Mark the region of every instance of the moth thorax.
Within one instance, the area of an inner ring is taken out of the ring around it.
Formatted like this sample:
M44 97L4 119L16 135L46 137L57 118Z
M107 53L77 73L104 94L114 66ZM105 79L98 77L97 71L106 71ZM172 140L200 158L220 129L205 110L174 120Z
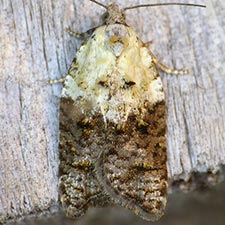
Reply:
M124 24L124 25L126 24L126 20L124 12L119 7L116 3L114 3L110 5L107 8L107 12L103 15L104 17L105 22L107 25L112 24L118 23L119 24Z

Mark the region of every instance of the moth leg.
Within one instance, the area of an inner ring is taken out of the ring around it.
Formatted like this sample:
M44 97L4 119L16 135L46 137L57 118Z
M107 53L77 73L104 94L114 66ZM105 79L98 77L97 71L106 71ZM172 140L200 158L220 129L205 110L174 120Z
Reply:
M149 48L150 45L153 44L153 40L149 40L151 41L148 41L145 43L144 44L145 47Z
M66 76L58 79L48 80L49 85L50 84L63 83L64 83L66 79L69 75L68 73Z
M176 69L172 69L168 67L159 61L159 59L157 59L157 57L149 50L150 53L152 57L153 61L157 66L158 68L168 74L182 75L189 74L193 71L190 70L185 70L181 69L181 70Z
M93 33L95 29L99 27L99 26L92 28L86 31L87 32L79 33L74 31L69 28L66 29L67 32L71 35L78 39L84 39L88 37Z

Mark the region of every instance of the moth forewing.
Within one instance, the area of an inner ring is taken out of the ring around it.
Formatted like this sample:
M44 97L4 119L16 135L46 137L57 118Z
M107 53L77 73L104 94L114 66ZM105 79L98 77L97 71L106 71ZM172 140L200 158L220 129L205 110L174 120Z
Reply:
M137 36L133 29L126 24L124 10L151 5L142 5L120 9L116 3L106 6L94 0L91 1L107 9L105 23L97 28L89 30L88 33L80 34L70 31L71 34L80 38L91 34L90 38L79 49L66 77L58 81L64 81L60 110L60 200L68 217L77 217L83 215L89 207L103 206L113 203L127 208L146 220L157 220L162 216L166 206L167 186L166 124L166 108L162 82L158 72L157 67L169 73L182 74L188 72L184 70L172 70L160 63L147 47Z

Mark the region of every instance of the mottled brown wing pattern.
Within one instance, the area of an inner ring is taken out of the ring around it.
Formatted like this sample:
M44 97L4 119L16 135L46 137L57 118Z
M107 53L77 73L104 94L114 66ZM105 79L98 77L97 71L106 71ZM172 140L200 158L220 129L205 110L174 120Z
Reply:
M99 161L96 168L98 180L109 194L114 202L133 211L138 215L147 220L155 220L162 216L166 205L167 187L166 147L166 140L165 136L166 128L166 119L165 102L162 101L149 108L143 118L138 118L140 116L130 115L126 123L122 128L113 123L108 124L105 136L104 151L102 155L101 161Z
M130 115L126 123L122 126L112 123L105 125L103 118L101 114L97 114L90 119L82 114L70 99L62 99L61 108L60 131L61 187L61 202L68 216L75 217L83 215L89 207L108 205L111 201L133 211L140 216L148 220L156 220L162 215L166 204L167 184L166 153L166 142L165 138L166 122L165 101L159 102L155 105L148 108L144 117L140 119L138 115Z
M156 4L148 4L129 7L121 9L115 2L107 6L95 0L89 0L106 9L103 25L92 29L82 34L69 30L69 33L78 38L85 38L91 35L83 44L77 52L76 57L72 63L66 77L48 82L52 83L64 82L60 110L60 200L68 217L78 217L84 214L89 207L104 206L113 203L129 209L146 220L158 220L163 214L166 206L167 186L167 177L166 128L166 108L162 82L159 76L157 67L167 73L180 74L188 74L190 70L181 70L171 69L160 62L148 48L148 43L144 44L137 36L133 29L126 24L125 10L149 6ZM169 5L193 5L195 4L169 3Z
M67 215L72 218L82 216L89 207L103 206L109 203L109 196L102 189L94 173L94 165L99 156L99 152L101 152L101 143L98 142L98 132L94 132L98 129L98 119L93 119L92 124L85 120L85 119L74 104L72 100L68 98L61 98L60 115L60 142L59 146L60 154L60 199L63 207ZM95 148L95 152L93 152L93 148ZM104 126L102 123L101 127Z
M91 106L92 102L88 99L85 104L86 108L81 108L82 99L72 100L73 90L70 83L77 82L77 75L82 76L76 71L77 67L76 62L69 71L69 77L64 88L65 93L69 96L62 98L60 112L60 152L61 184L61 199L62 205L68 217L77 217L83 215L89 207L108 205L112 202L127 208L133 211L138 215L147 220L157 220L163 213L166 205L167 185L166 152L166 140L165 136L166 128L166 107L160 78L157 70L153 62L148 62L149 67L142 71L149 73L150 79L143 83L145 87L149 87L142 96L142 89L137 77L134 83L140 85L135 88L120 86L114 81L115 74L119 79L123 79L118 72L109 76L108 79L111 85L106 87L101 87L101 91L109 90L109 94L107 106L109 111L114 109L110 102L114 96L109 95L116 91L121 94L129 92L135 94L135 90L138 90L141 99L137 99L140 108L131 109L130 113L125 121L115 121L105 118L104 113L100 110L101 106L97 109L93 110ZM125 110L122 108L123 104L127 106L130 104L123 98L125 102L120 102L119 95L116 99L122 107L118 107L118 114ZM135 52L139 53L138 48L144 48L139 40L137 47L134 47ZM118 26L112 26L112 36L117 30ZM121 36L112 46L120 44ZM118 27L124 30L125 35L127 27ZM153 98L145 99L148 93ZM94 89L87 87L95 93ZM126 57L134 57L127 54ZM116 61L120 61L120 57Z
M155 65L153 56L131 28L115 21L115 23L97 28L89 40L80 48L64 82L60 112L60 135L61 201L66 214L71 217L82 216L89 207L108 205L112 203L128 208L146 220L157 220L163 213L166 205L167 185L166 152L166 141L165 137L166 127L166 109L162 83ZM117 5L111 4L112 10L120 12Z

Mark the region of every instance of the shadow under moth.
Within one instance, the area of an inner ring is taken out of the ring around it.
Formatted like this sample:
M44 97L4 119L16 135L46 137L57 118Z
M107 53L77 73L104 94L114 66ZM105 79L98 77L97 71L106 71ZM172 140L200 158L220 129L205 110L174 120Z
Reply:
M153 221L158 219L164 214L167 198L167 164L166 141L166 108L162 82L158 72L158 68L167 73L178 74L188 74L188 70L172 70L160 63L148 48L148 43L143 43L137 36L133 29L126 24L125 15L126 10L140 7L160 5L161 4L141 5L121 9L114 3L107 6L93 0L89 0L107 9L104 18L104 24L81 34L69 30L70 35L80 38L88 38L79 49L66 77L58 80L53 80L49 83L64 82L60 108L60 141L59 145L60 157L60 201L67 216L74 218L84 215L88 208L113 204L128 208L144 219ZM194 5L192 4L167 3L163 5Z

